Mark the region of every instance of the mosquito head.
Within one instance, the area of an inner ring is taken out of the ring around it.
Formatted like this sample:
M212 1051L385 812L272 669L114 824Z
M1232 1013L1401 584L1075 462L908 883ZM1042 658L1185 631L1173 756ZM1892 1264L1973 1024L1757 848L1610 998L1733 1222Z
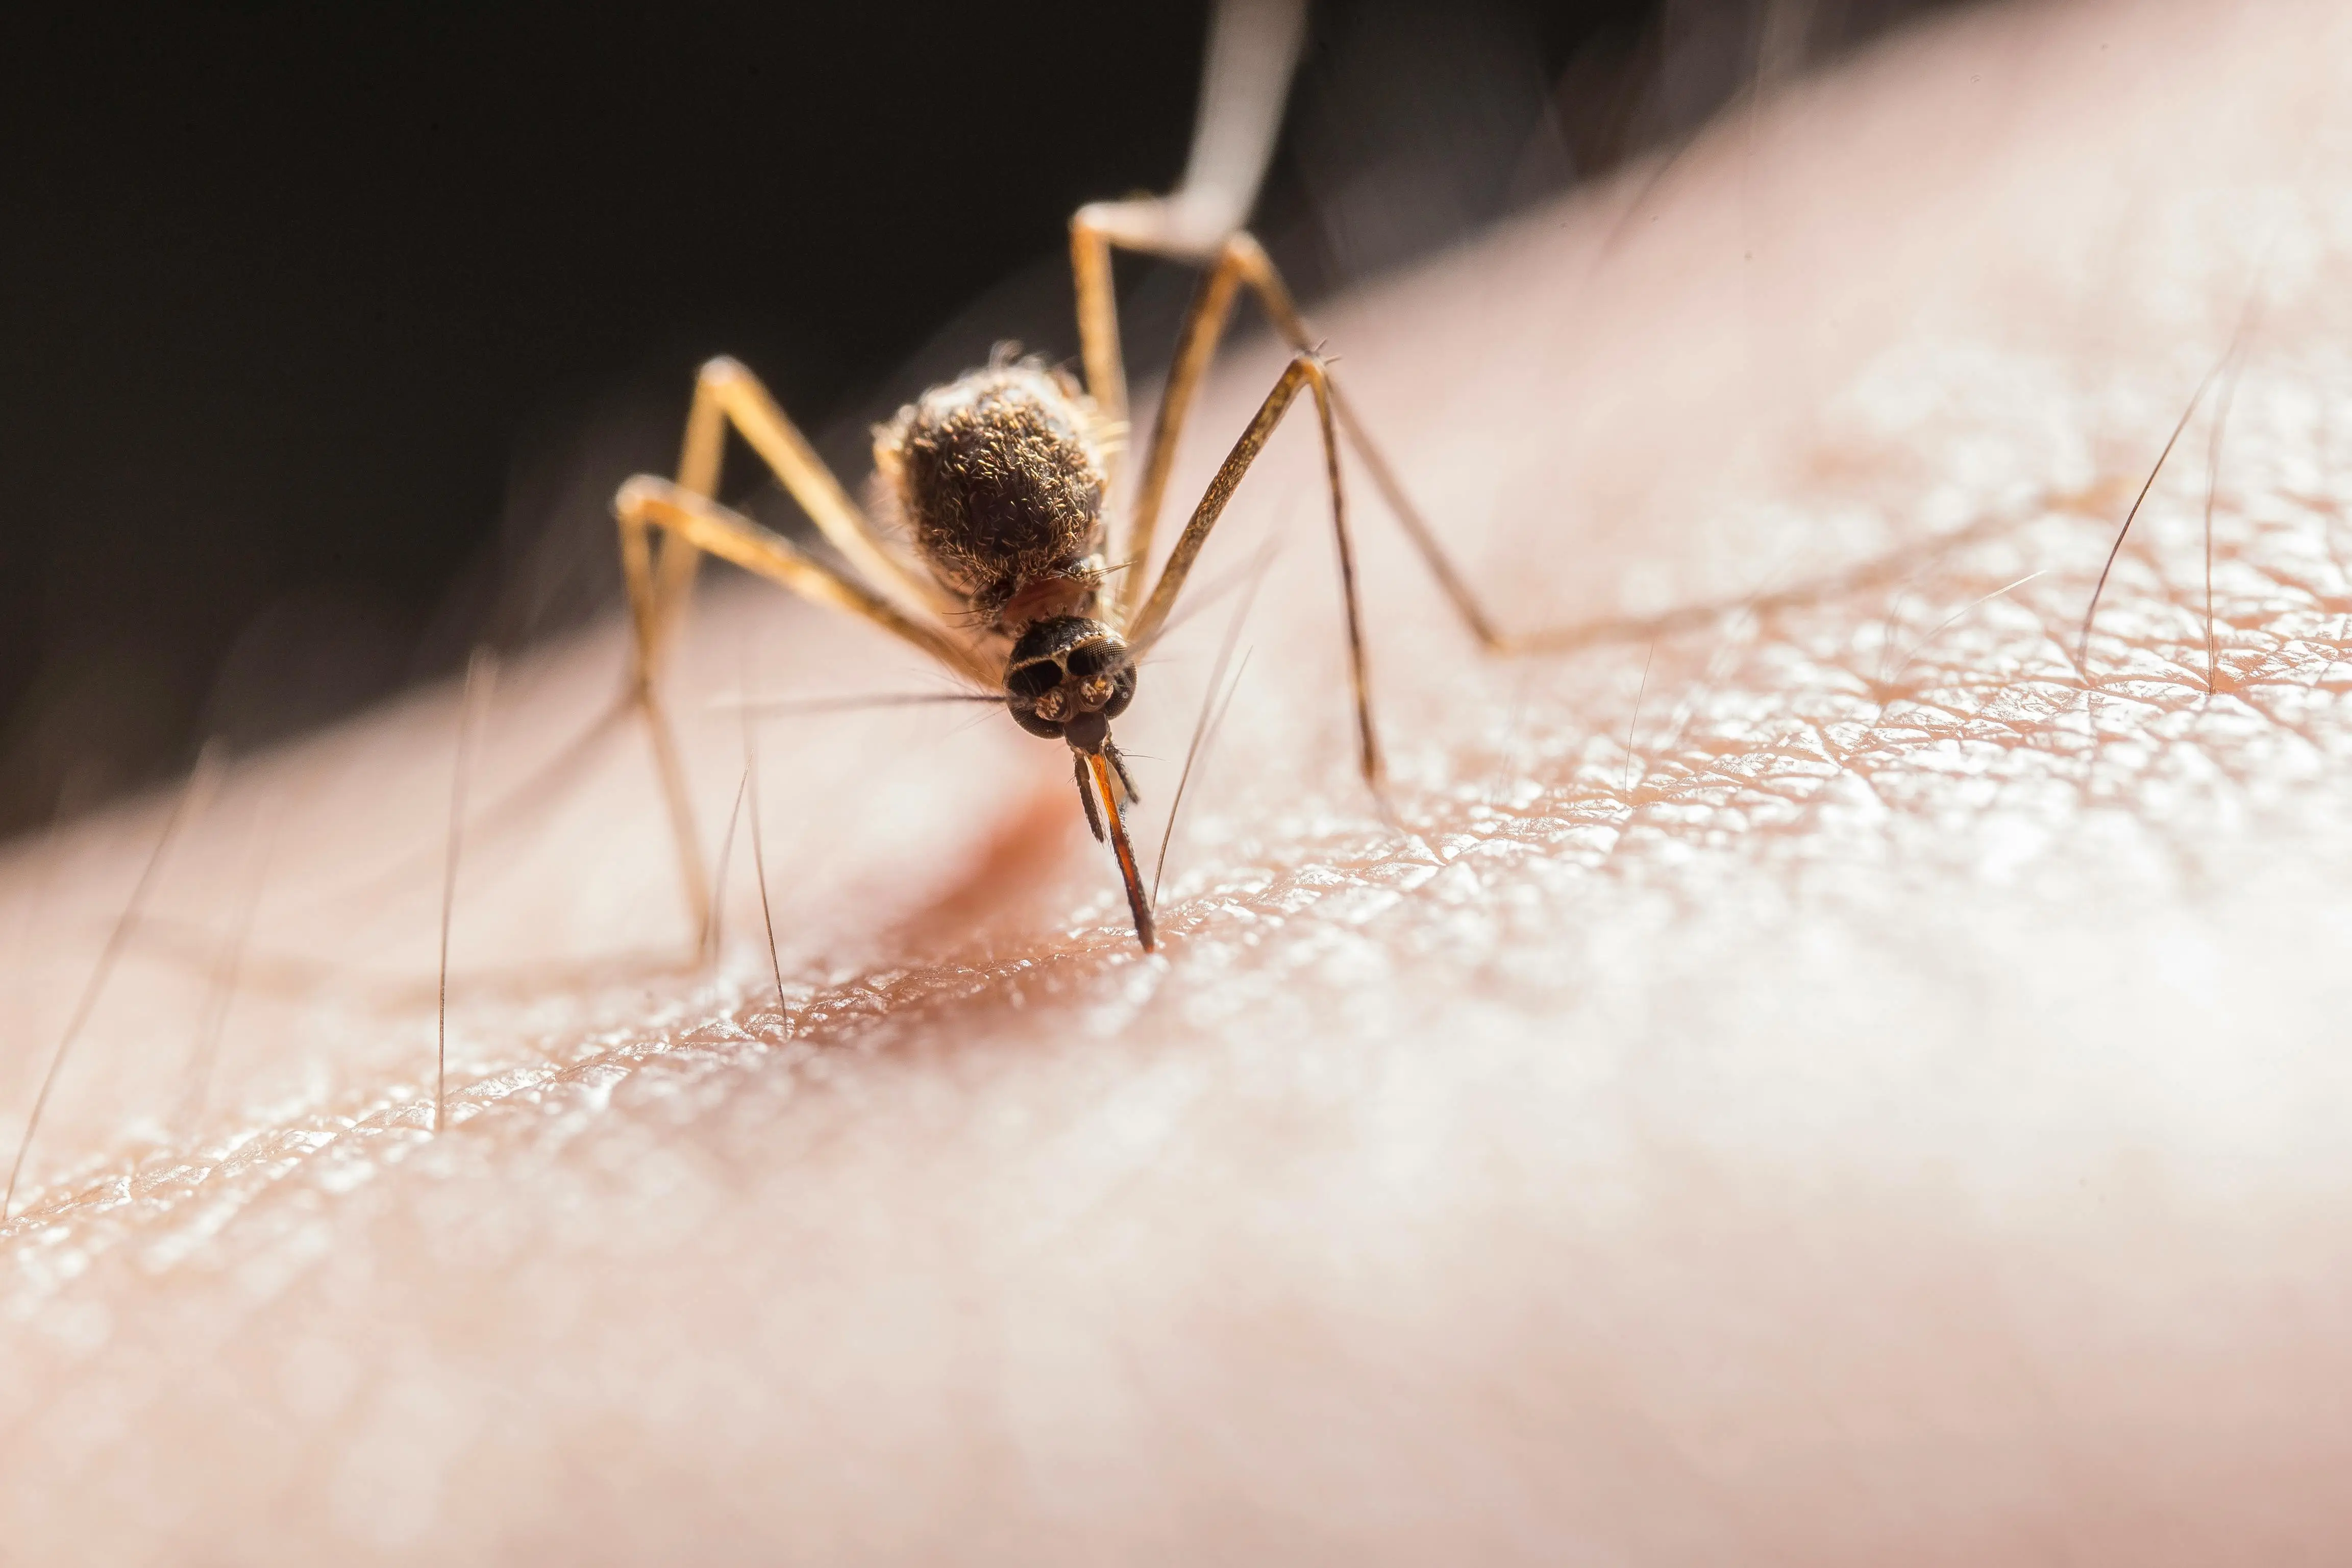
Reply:
M1097 754L1107 742L1109 720L1123 712L1132 700L1137 679L1126 642L1104 622L1087 617L1064 616L1037 622L1021 637L1009 656L1004 679L1005 702L1010 714L1023 728L1038 737L1065 738L1075 751Z

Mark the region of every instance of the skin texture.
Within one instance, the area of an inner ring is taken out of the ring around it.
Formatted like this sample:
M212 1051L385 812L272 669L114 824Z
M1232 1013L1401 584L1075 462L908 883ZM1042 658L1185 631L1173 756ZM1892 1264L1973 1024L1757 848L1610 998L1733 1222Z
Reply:
M1643 171L1318 313L1349 389L1507 624L1582 623L1726 603L1550 658L1482 664L1360 482L1354 490L1402 840L1357 784L1313 432L1286 431L1244 487L1203 580L1285 540L1252 605L1244 684L1189 798L1149 959L1077 816L1065 749L954 707L770 718L760 727L761 830L783 985L780 1010L740 829L716 974L681 963L674 873L640 737L618 733L551 790L533 780L611 699L620 629L506 670L488 703L452 944L451 1132L429 1136L434 958L457 694L433 693L235 770L173 849L133 947L76 1051L0 1251L0 1500L11 1561L1194 1559L1873 1563L2342 1561L2347 1543L2352 1066L2340 1048L2352 985L2352 666L2347 666L2352 37L2331 7L2142 5L1972 14L1887 47L1724 127L1654 182ZM914 659L866 631L714 581L671 680L713 845L744 767L740 717L709 695L921 690ZM0 938L14 942L0 1103L17 1117L168 806L155 801L19 848L5 869ZM1171 637L1122 727L1157 828L1234 593ZM1281 362L1245 344L1213 383L1176 486L1193 495ZM2184 406L2240 340L2147 501L2078 666L2078 618L2117 524ZM202 1105L186 1090L233 953L236 977ZM2210 483L2219 674L2208 681L2204 538Z

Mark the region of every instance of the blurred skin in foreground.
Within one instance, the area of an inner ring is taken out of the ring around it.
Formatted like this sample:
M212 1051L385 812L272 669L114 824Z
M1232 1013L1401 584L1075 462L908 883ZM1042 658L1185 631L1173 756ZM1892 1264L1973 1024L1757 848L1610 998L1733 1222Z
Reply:
M1989 12L1917 33L1727 122L1658 178L1642 171L1318 313L1350 392L1504 622L1592 626L1590 646L1546 660L1481 663L1359 476L1353 490L1402 840L1354 779L1338 611L1311 427L1286 430L1244 487L1203 580L1283 540L1239 634L1248 663L1173 840L1157 956L1138 952L1110 868L1083 836L1064 749L953 707L761 718L759 812L779 956L772 971L745 824L732 834L721 958L692 963L649 766L633 729L590 747L560 790L531 782L612 701L621 630L509 667L487 700L452 938L450 1132L430 1136L435 958L457 694L434 693L230 771L172 848L131 947L59 1087L0 1249L0 1515L25 1560L1114 1558L1864 1563L2340 1561L2347 1547L2350 1208L2352 738L2344 507L2352 492L2352 40L2333 7L2157 4ZM736 696L920 691L931 678L881 637L740 583L710 583L672 681L713 852L746 765ZM14 943L0 1099L13 1127L169 808L158 801L20 847L5 868L0 939ZM1237 589L1171 638L1124 724L1152 846ZM1194 495L1282 362L1264 343L1227 361L1196 418L1176 489ZM2079 617L2118 522L2200 382L2206 392L2140 515L2078 664Z

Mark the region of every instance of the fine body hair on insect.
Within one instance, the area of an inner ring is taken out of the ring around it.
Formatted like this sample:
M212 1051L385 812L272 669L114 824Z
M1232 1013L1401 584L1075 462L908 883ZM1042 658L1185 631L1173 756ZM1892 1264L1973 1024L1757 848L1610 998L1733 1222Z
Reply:
M1013 637L1042 619L1090 612L1104 572L1102 508L1116 434L1074 378L1034 359L1014 361L1008 345L984 368L929 391L874 433L876 520L910 538L941 585L969 601L979 624Z

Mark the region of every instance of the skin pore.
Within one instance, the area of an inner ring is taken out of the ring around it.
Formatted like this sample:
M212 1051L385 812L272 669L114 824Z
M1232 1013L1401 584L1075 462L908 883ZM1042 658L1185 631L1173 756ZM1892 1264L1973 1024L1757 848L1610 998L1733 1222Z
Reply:
M1559 657L1482 663L1360 476L1349 476L1401 840L1359 785L1313 432L1286 430L1242 488L1204 580L1282 539L1241 636L1247 670L1187 800L1149 958L1072 801L1066 748L955 707L769 716L754 727L781 1004L740 825L716 969L692 963L643 736L615 728L551 787L543 775L612 701L621 628L509 664L486 702L451 936L450 1131L429 1135L437 915L458 694L440 690L231 768L169 847L131 948L74 1048L0 1244L0 1507L10 1560L1152 1560L2305 1563L2344 1555L2352 1060L2336 1048L2351 998L2351 311L2345 19L2327 7L2180 3L1991 11L1948 19L1725 123L1653 185L1640 171L1315 313L1350 393L1501 622L1597 628ZM157 800L17 846L1 872L0 1113L15 1126L172 805ZM709 583L669 685L713 852L746 765L734 697L921 691L936 679L877 635L744 584ZM1151 850L1235 592L1184 624L1122 721ZM1173 493L1194 496L1283 360L1244 342L1196 413ZM2080 665L2073 654L2088 590L2158 448L2247 318L2258 313L2139 511Z

